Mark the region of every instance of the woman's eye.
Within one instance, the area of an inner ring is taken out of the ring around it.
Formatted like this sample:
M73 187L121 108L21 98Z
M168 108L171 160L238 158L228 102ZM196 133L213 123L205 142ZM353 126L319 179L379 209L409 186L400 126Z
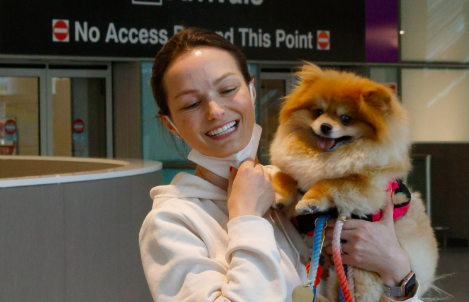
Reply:
M185 109L193 109L197 107L198 107L201 102L200 101L198 102L193 103L190 105L183 108Z
M345 115L341 115L340 118L341 121L343 125L349 125L351 123L352 119L350 116Z
M233 92L237 89L235 88L227 88L229 89L225 89L221 91L221 94L225 94L223 95L230 94L232 92Z
M323 114L323 110L320 108L313 110L313 112L314 118L318 118L319 116Z

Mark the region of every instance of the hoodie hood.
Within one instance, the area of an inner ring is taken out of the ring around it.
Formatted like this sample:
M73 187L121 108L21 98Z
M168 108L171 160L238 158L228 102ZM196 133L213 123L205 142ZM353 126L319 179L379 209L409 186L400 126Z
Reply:
M227 191L224 190L195 175L185 172L181 172L175 176L169 185L158 186L151 189L150 196L154 201L153 207L163 201L168 200L168 198L193 198L215 200L220 200L227 201Z

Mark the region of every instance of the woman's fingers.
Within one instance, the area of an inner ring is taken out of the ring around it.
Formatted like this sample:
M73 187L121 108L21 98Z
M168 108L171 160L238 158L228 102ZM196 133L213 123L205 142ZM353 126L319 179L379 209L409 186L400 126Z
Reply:
M324 245L323 250L326 254L331 255L332 255L332 246L331 244L329 245Z
M232 194L231 193L231 189L232 189L233 182L237 174L238 170L236 168L232 167L231 168L229 179L228 189L227 192L228 190L228 195Z
M345 254L350 254L354 251L356 251L356 248L354 244L350 242L346 242L342 243L342 252ZM328 244L327 245L325 241L324 244L323 250L326 254L331 255L332 255L332 244L330 243Z
M356 228L352 229L343 229L341 233L341 239L346 240L348 241L353 239L354 235L355 234L356 234L359 229L360 228ZM325 234L326 238L332 238L333 236L334 227L328 225L328 226L326 229Z
M240 171L248 170L253 168L255 166L255 162L251 159L247 159L241 163L238 169Z
M365 221L358 219L350 219L343 223L343 230L351 229L355 229L360 227L364 222L366 223L366 221ZM336 224L337 219L333 218L328 220L328 227L334 228Z
M350 255L344 251L344 254L342 254L342 263L350 266L354 266L354 267L359 265L359 259L357 259L357 257L353 255Z

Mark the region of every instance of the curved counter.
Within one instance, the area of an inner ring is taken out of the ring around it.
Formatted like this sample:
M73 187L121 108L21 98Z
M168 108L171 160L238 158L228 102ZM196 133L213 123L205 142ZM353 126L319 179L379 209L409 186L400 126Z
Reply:
M119 160L88 158L57 157L35 156L4 156L0 155L0 188L37 185L71 182L87 181L101 179L106 179L151 173L162 170L162 166L161 162L129 159L123 160Z
M0 301L64 301L68 302L83 301L152 301L142 268L138 243L138 235L143 220L151 209L152 201L149 196L150 188L162 184L162 164L158 162L135 160L120 160L17 156L0 156L0 256L0 285Z

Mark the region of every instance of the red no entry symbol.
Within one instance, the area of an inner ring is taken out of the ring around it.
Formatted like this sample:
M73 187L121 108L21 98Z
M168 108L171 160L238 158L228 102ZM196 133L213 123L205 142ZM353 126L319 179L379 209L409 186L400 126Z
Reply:
M67 20L60 20L54 19L53 22L53 30L52 28L53 34L53 41L58 42L68 42L69 40L69 21Z
M4 129L6 134L9 135L14 135L16 133L17 129L17 125L15 121L11 119L9 119L5 122Z
M76 119L73 123L73 132L77 134L80 134L84 132L84 128L85 128L84 122L80 119Z
M323 50L329 50L330 48L330 31L318 31L317 34L317 45L318 49Z

